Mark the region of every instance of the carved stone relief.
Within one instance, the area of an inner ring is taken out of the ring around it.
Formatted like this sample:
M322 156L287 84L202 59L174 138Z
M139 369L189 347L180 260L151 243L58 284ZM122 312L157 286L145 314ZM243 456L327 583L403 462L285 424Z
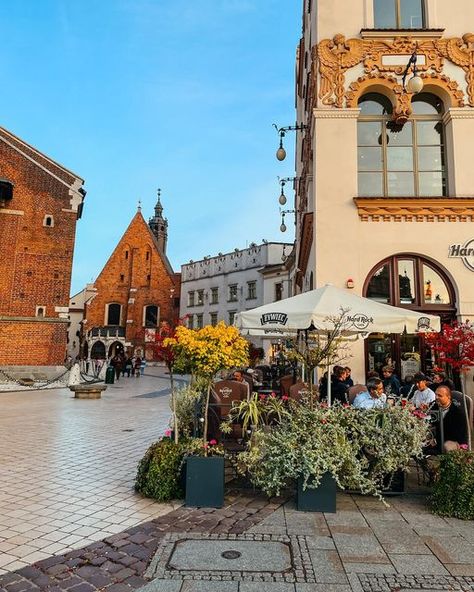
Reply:
M395 58L404 56L408 59L415 52L418 58L417 71L432 85L438 86L450 95L452 106L459 107L464 106L464 94L455 81L442 74L445 58L464 70L467 84L468 104L474 108L474 34L468 33L461 38L439 39L423 39L418 41L411 37L400 37L393 40L373 39L346 39L341 33L322 41L315 47L319 68L320 83L318 95L324 105L332 105L338 108L344 107L344 98L347 107L356 107L358 98L365 88L378 81L395 94L394 119L401 123L407 119L411 113L411 94L404 90L398 78L402 75L406 66ZM345 71L361 63L363 64L364 76L351 84L347 92L345 90ZM312 89L316 89L316 80Z

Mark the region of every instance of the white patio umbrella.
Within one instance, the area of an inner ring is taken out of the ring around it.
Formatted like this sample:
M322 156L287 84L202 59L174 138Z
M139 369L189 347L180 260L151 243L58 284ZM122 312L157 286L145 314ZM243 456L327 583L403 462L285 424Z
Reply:
M300 330L313 330L321 333L334 330L334 319L343 315L343 335L358 335L364 338L371 332L394 333L436 332L440 332L440 320L438 316L423 314L406 309L385 304L356 295L349 291L337 288L330 284L323 287L237 314L233 323L244 334L267 336L293 334Z

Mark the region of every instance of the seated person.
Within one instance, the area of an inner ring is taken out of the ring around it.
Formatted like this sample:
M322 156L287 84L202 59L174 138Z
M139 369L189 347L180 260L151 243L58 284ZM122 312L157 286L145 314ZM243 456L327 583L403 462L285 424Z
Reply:
M250 378L247 378L242 370L235 370L233 373L232 380L236 381L242 384L246 385L247 391L247 397L248 399L250 395L253 391L253 383Z
M383 374L383 379L384 391L387 396L391 395L398 397L400 390L400 383L397 377L393 373L393 368L390 366L384 366L382 370Z
M458 401L453 401L451 390L448 386L441 386L436 389L436 403L432 408L433 412L438 411L438 421L434 423L435 442L432 443L438 453L451 451L459 449L461 445L468 445L468 431L465 412L462 406Z
M414 380L417 389L414 394L411 400L411 404L416 408L425 407L429 407L435 400L435 394L427 385L428 378L422 373L418 373L414 375Z
M343 369L345 370L345 375L344 384L349 388L354 386L354 384L353 380L351 376L351 368L347 366Z
M344 381L346 377L346 371L344 367L339 366L335 366L333 374L331 378L331 401L334 402L347 403L347 393L348 387Z
M453 381L446 377L446 373L439 371L432 373L432 381L429 387L434 391L441 386L446 386L452 390L454 390L454 385Z
M377 378L370 378L367 383L367 390L358 393L353 402L353 407L360 409L378 409L386 407L386 398L384 394L383 383L381 379Z
M414 394L417 388L414 382L414 376L410 375L406 375L404 380L404 384L400 388L399 394L403 398L410 400Z

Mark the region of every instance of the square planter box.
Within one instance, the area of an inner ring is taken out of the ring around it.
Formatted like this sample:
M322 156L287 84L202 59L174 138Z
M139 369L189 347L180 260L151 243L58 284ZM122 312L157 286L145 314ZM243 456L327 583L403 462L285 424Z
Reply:
M198 457L190 456L186 458L186 482L185 505L192 507L212 507L219 508L223 506L224 502L224 457Z
M336 513L336 500L337 484L333 477L330 473L325 473L322 478L317 488L307 488L303 491L303 479L298 479L297 486L297 511Z

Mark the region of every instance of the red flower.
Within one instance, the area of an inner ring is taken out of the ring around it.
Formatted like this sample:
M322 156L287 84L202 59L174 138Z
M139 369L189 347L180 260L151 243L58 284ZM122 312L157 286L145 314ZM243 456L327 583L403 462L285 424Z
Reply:
M270 396L273 398L276 398L277 396L275 392L272 392Z
M217 445L217 440L213 439L212 439L209 441L209 445L213 446L216 445Z
M286 401L290 398L286 395L282 395L281 399L282 401Z
M263 401L266 399L266 395L264 394L260 394L259 397L260 400Z

